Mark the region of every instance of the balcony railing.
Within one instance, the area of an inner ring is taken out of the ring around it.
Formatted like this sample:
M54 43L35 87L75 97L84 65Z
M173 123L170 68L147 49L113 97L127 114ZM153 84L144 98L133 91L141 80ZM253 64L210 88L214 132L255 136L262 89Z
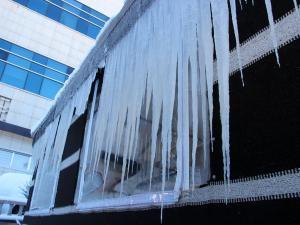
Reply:
M24 207L26 204L26 200L22 199L8 199L2 196L0 196L0 222L3 221L13 221L19 224L19 222L23 221L24 213Z

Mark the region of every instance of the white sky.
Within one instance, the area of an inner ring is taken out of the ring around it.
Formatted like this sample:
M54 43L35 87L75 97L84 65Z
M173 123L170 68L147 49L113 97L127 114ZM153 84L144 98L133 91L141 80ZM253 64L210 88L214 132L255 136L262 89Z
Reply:
M109 17L116 15L120 10L122 7L124 3L124 0L77 0L80 2L106 15Z

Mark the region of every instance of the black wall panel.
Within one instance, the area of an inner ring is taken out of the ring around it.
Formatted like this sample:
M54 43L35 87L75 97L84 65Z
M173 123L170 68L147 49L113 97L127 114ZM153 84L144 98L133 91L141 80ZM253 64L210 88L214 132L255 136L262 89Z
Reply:
M78 161L60 172L58 185L56 197L55 202L55 208L60 207L71 205L73 204L74 200L77 182L78 177L79 165L79 161Z
M300 167L300 95L300 61L299 56L300 48L300 39L279 50L281 67L277 65L274 54L272 54L248 68L244 70L245 87L242 87L240 73L233 75L230 79L230 130L231 162L231 178L237 178L250 176ZM218 180L223 180L223 166L221 150L221 131L219 110L218 89L216 84L214 87L214 122L213 124L215 140L214 145L214 151L212 154L212 174L216 175Z
M29 225L103 225L161 225L159 224L168 225L221 225L219 224L228 225L300 225L300 218L299 213L300 203L299 199L287 199L285 200L264 201L230 204L214 204L199 206L188 206L168 209L164 209L163 214L163 223L160 222L160 209L155 209L135 211L113 212L93 213L73 214L56 216L40 217L26 217L24 222Z
M242 10L240 6L239 0L236 0L237 9L237 13L239 33L240 43L242 43L255 34L269 25L267 13L265 5L265 0L254 0L254 7L252 4L252 0L248 0L247 3L243 0L241 0L243 6ZM272 4L272 8L274 19L275 21L283 16L288 12L294 8L293 0L271 0ZM232 50L235 46L235 38L232 24L230 15L230 47ZM300 0L297 0L299 4Z
M70 127L68 131L68 133L65 146L64 149L62 158L62 162L64 160L73 154L82 147L84 136L85 126L87 117L87 113L85 113L79 117Z

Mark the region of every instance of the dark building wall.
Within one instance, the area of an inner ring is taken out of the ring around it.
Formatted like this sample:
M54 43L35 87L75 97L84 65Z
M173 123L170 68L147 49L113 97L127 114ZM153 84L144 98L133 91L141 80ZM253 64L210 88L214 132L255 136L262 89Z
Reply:
M199 206L173 207L175 208L164 209L163 214L163 220L162 224L175 225L193 224L210 225L220 224L227 225L300 225L300 219L298 211L300 206L300 201L296 199L287 199L285 200L264 201L230 204L214 204ZM42 217L27 217L24 222L33 225L51 225L55 224L60 225L96 225L100 224L107 225L160 225L160 209L151 209L149 210L114 212L79 214L72 214L56 216Z
M262 174L296 168L300 167L300 140L299 136L300 132L300 63L299 55L300 49L300 41L299 39L284 47L279 50L280 62L280 68L276 62L275 55L271 54L243 71L244 75L245 87L242 86L241 80L239 72L230 78L230 139L231 177L232 179ZM212 154L212 174L216 175L217 180L223 180L223 166L221 149L222 147L220 116L219 111L218 88L217 83L214 87L214 109L213 130L215 139L214 144L214 151Z

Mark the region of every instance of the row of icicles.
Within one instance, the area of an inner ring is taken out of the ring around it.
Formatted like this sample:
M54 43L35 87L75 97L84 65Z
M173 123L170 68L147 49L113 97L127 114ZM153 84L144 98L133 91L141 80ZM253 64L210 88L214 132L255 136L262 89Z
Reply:
M165 189L166 173L170 160L172 137L172 121L175 98L178 98L177 111L178 115L177 128L177 175L175 185L175 191L190 190L189 163L189 120L193 120L192 163L192 186L194 186L196 148L198 144L198 135L199 117L201 113L203 121L201 129L210 129L209 138L203 131L204 150L210 146L205 139L212 139L213 92L214 72L214 49L216 54L216 61L222 131L222 146L225 187L229 192L230 174L229 117L229 77L230 69L229 60L230 56L229 43L229 7L231 12L236 44L236 48L241 76L244 86L236 8L236 0L216 0L191 0L187 1L177 0L157 0L151 6L139 19L128 34L113 48L107 58L105 74L98 114L95 124L95 129L92 152L94 160L93 167L95 171L101 155L100 149L105 149L104 184L108 175L111 154L120 155L122 138L124 139L123 164L122 170L121 187L122 193L126 170L126 158L134 161L137 154L137 145L142 107L145 106L148 113L152 101L151 148L151 169L149 174L151 183L157 145L157 135L161 121L162 165L162 193ZM270 34L279 66L278 46L276 35L271 0L264 0L270 26ZM191 89L192 100L189 106L188 89ZM192 117L189 119L189 107L191 105ZM189 69L192 82L189 88ZM297 10L297 1L293 0Z

